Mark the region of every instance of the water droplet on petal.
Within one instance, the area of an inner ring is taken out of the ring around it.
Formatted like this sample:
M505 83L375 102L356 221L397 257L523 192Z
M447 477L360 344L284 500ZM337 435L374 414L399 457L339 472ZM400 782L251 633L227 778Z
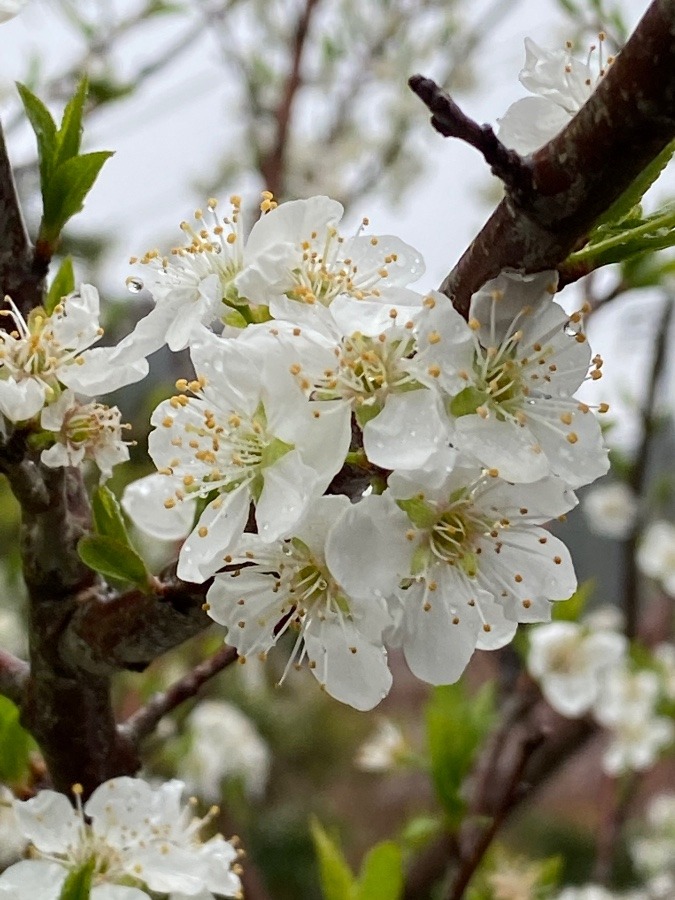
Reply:
M566 335L570 336L574 336L577 334L577 330L575 326L569 321L563 326L563 330Z
M216 254L220 254L222 251L222 246L217 243L213 245L213 250Z
M125 279L125 283L129 292L134 294L138 294L143 290L144 286L144 282L140 279L134 276L129 276Z

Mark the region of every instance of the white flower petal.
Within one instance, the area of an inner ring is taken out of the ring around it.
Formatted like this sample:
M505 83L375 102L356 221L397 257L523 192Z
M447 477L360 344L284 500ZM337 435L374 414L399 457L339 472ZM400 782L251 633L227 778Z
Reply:
M25 860L11 866L0 875L0 897L9 900L52 900L59 900L63 883L67 875L67 870L58 864L44 860Z
M170 508L165 507L165 500L170 498L175 499L175 492L179 482L165 475L155 473L137 480L127 485L122 496L121 506L137 528L151 536L163 540L183 540L189 533L193 524L196 508L196 500L188 498L182 501L178 501Z
M177 570L178 577L183 580L195 583L201 583L206 580L224 565L224 556L231 547L241 536L246 525L250 506L250 493L248 485L244 483L228 493L221 494L206 507L197 524L181 548Z
M14 806L18 827L29 841L42 853L62 853L67 851L69 845L75 842L80 826L80 820L68 799L62 794L49 790L40 791L35 797L25 801L15 801Z

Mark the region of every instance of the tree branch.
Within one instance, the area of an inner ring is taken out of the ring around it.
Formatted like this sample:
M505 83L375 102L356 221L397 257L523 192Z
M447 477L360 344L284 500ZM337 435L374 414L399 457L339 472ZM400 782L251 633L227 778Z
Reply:
M136 746L155 729L161 719L185 701L194 697L204 684L224 669L236 661L238 657L237 651L232 647L224 646L208 659L198 665L190 672L170 686L166 691L157 693L142 707L129 717L118 729Z
M10 699L16 704L20 706L30 670L29 664L5 650L0 648L0 693Z
M303 55L312 15L319 0L305 0L305 6L297 22L291 53L291 68L285 83L283 93L275 113L276 123L276 131L274 145L260 162L260 170L265 182L265 187L280 198L284 193L285 159L288 143L288 137L294 100L302 84L301 70Z
M556 137L523 161L522 179L517 186L507 186L505 197L439 288L452 299L459 312L467 318L471 297L483 284L507 267L528 273L557 268L585 237L595 222L675 136L675 0L654 0L633 34L582 109Z

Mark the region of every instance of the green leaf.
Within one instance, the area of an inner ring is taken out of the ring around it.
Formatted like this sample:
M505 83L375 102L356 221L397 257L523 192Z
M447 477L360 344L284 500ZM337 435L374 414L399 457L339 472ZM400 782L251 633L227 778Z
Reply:
M94 493L92 499L92 510L95 528L98 533L112 538L120 543L130 546L129 538L119 502L111 490L106 485L100 485Z
M50 316L61 299L75 290L75 283L72 256L66 256L63 260L50 287L44 304L45 312Z
M630 215L632 211L640 202L646 192L658 178L675 153L675 141L671 141L664 149L643 171L631 184L627 190L615 201L595 223L595 227L604 224L618 222Z
M675 204L671 203L644 219L625 220L617 225L600 225L591 235L588 242L584 247L570 255L565 262L565 266L580 267L588 271L608 264L620 262L638 255L653 252L675 246Z
M84 108L88 93L88 82L86 74L81 80L75 93L66 106L64 112L59 130L56 135L57 141L57 150L54 163L55 170L62 163L78 155L80 149L82 134L82 120Z
M462 682L435 688L426 709L427 740L430 757L432 777L438 798L445 812L448 825L453 831L461 823L465 810L465 802L460 794L464 780L469 773L477 750L493 724L495 714L494 685L488 684L471 696Z
M316 818L312 817L310 821L310 829L319 865L320 882L324 900L355 900L356 881L338 845L331 840Z
M130 546L105 535L93 534L82 537L78 543L77 550L81 560L90 568L105 576L133 583L142 590L148 590L150 575L141 557Z
M66 878L59 896L59 900L89 900L93 877L94 870L96 865L96 858L93 857L81 867L70 872Z
M39 98L35 95L23 84L17 82L17 88L28 119L37 139L41 187L44 200L46 186L49 182L54 164L54 159L57 148L57 131L56 124L49 111Z
M595 588L595 581L592 577L581 583L575 593L567 600L555 602L552 609L552 619L555 621L567 621L578 622L583 614L589 600L592 596Z
M403 865L401 849L393 842L385 841L374 846L367 854L362 865L358 887L355 896L355 900L399 900L403 892Z
M0 781L7 783L14 783L19 782L24 778L28 771L30 753L36 749L36 745L32 737L21 725L19 719L19 710L13 702L0 694Z
M39 237L51 242L56 241L66 222L83 208L85 198L91 189L103 165L113 154L109 151L99 151L71 158L60 165L49 182L44 200L44 210Z

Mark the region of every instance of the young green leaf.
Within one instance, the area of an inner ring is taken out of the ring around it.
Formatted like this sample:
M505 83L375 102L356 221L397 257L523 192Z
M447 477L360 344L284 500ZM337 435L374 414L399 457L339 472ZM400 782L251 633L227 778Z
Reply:
M403 862L400 848L393 841L385 841L374 846L368 853L363 861L355 900L399 900L403 892Z
M436 687L426 709L427 738L431 764L432 778L439 800L444 810L449 827L453 829L459 826L465 810L465 802L461 794L462 785L471 768L476 752L494 722L494 686L488 684L475 694L469 695L463 682Z
M310 824L311 833L318 859L320 880L324 900L354 900L356 888L356 881L338 845L331 840L316 818L312 817Z
M590 578L580 584L576 592L568 599L564 601L554 603L552 610L552 619L555 621L569 621L578 622L585 611L586 606L594 591L595 585L594 579Z
M109 157L113 155L111 151L99 151L72 158L62 163L55 171L44 196L44 211L39 237L50 242L55 242L67 221L82 209L86 197L93 185L103 165Z
M88 93L88 80L86 74L81 80L75 93L68 103L65 108L60 127L57 133L57 148L54 165L55 170L62 163L78 155L82 136L82 123L84 108Z
M105 576L132 583L142 590L147 590L151 577L141 557L128 545L108 536L99 534L90 534L81 538L76 547L81 560L90 568Z
M73 292L75 288L75 284L73 264L71 256L67 256L63 260L50 287L45 300L44 307L47 314L51 315L62 298Z
M92 499L92 511L96 530L99 534L110 537L121 543L130 546L127 530L118 500L110 489L102 484L94 493Z
M54 165L54 159L57 147L57 130L56 125L49 111L39 98L35 95L23 84L17 82L17 88L28 119L37 139L41 187L44 200L45 187L49 182Z
M19 711L16 705L6 697L0 695L0 781L7 783L19 782L28 772L30 755L36 748L36 744L30 735L21 725L19 719Z
M675 141L671 141L664 149L643 171L631 184L627 190L615 201L595 223L595 227L605 224L618 223L631 214L632 210L638 205L647 191L658 178L675 153Z

